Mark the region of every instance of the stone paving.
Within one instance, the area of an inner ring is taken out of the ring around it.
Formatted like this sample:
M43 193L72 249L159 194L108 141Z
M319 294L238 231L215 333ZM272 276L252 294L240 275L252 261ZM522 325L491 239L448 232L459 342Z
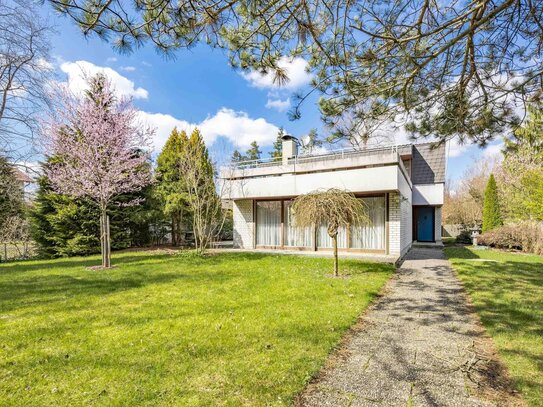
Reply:
M484 401L476 396L479 369L484 369L485 361L480 349L481 330L471 315L461 287L441 249L417 248L411 251L394 279L390 282L385 294L369 311L362 320L360 325L345 342L341 350L331 357L329 362L319 377L309 385L299 398L299 405L311 406L494 406L496 402Z

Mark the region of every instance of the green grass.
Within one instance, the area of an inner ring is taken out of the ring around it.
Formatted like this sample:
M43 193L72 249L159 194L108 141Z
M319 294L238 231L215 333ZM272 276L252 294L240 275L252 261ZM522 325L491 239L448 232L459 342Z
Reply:
M113 261L118 267L108 270L90 270L85 267L99 263L98 257L19 262L0 265L0 405L9 405L265 405L290 404L304 385L321 367L330 351L382 287L393 271L390 265L349 260L340 263L349 278L330 278L332 259L256 254L228 253L205 258L144 252L115 254Z
M516 386L530 406L543 406L543 257L489 250L479 250L463 247L449 247L446 252L470 296L485 328L492 337L502 358L507 366Z

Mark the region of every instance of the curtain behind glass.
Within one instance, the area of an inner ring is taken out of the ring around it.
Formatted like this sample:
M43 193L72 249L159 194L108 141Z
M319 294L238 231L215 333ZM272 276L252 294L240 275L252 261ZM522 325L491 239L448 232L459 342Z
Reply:
M332 248L333 246L332 239L329 235L327 231L327 225L323 224L318 227L317 233L317 248ZM340 227L338 231L337 242L339 248L347 248L347 235L345 227Z
M385 249L385 197L367 197L362 199L366 205L368 212L370 222L366 225L351 228L351 248L376 249Z
M281 246L281 202L279 201L256 202L257 210L257 223L256 227L257 235L257 245L274 246Z
M293 216L291 208L293 202L286 201L284 205L285 209L285 220L286 224L285 235L285 245L293 247L313 247L313 227L306 227L302 228L293 226Z

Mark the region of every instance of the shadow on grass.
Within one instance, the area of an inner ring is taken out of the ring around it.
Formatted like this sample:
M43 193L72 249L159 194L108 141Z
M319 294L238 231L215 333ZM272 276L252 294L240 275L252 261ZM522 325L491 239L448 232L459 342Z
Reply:
M247 269L251 270L250 262L262 259L262 255L237 256L227 255L184 258L180 255L152 254L114 256L114 265L120 266L107 270L91 270L83 268L98 264L101 259L91 258L63 259L58 260L12 263L0 268L0 312L6 312L32 305L50 304L78 296L86 299L138 288L153 284L163 284L178 280L184 280L188 282L207 282L222 283L235 276L238 269L230 267L220 268L214 267L211 273L207 267L219 265L229 260L238 260L248 264Z
M493 252L486 256L481 252L482 261L473 261L475 254L468 248L455 248L447 251L448 256L453 262L465 287L471 298L483 324L490 334L505 343L500 350L514 364L519 363L516 369L523 372L516 375L515 380L518 386L531 398L540 398L543 373L543 312L543 259L536 256L527 257L523 254L500 252ZM534 366L526 371L525 366Z

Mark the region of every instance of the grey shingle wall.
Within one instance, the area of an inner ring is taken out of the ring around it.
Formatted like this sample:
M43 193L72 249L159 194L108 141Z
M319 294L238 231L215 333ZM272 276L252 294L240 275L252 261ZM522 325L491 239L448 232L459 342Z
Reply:
M425 184L445 182L445 143L439 146L435 143L429 143L427 144L418 144L413 145L412 162L412 182L415 184Z

